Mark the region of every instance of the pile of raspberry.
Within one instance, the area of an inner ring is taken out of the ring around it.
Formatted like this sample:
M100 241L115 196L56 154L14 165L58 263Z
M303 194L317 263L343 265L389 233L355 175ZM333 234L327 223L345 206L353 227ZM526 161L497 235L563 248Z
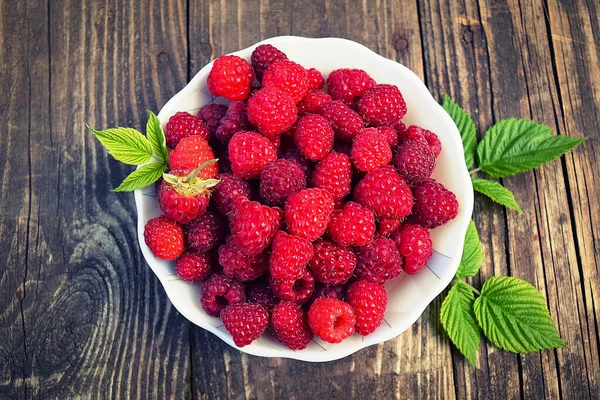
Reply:
M355 332L367 336L381 325L387 305L386 283L404 274L416 274L432 256L430 230L446 223L457 216L458 203L454 194L430 177L442 148L436 133L415 125L406 127L402 120L408 108L398 87L373 80L364 70L344 68L332 71L326 80L320 72L291 61L282 51L268 44L256 47L249 62L232 54L216 58L207 82L210 93L230 101L228 106L216 103L203 106L196 116L180 111L168 121L165 133L171 169L155 187L163 215L146 223L145 242L156 257L175 261L176 272L184 281L201 282L200 303L207 314L220 318L237 346L249 345L270 327L277 340L291 349L303 350L316 335L328 343L340 343Z

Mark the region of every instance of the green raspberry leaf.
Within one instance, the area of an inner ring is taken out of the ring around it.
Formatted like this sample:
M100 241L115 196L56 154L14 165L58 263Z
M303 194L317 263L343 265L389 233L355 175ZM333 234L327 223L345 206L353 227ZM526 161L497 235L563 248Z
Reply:
M478 273L479 270L483 261L483 252L477 229L473 220L471 220L467 230L460 264L457 272L455 278L460 279L472 276Z
M477 320L487 338L499 348L515 353L522 353L535 352L540 350L565 347L557 331L552 320L543 295L529 283L514 277L506 277L502 276L489 278L483 286L480 297L475 300L474 309Z
M98 131L86 126L90 130L112 156L117 160L126 164L134 165L138 165L146 163L151 159L153 152L151 143L141 133L134 129L119 127Z
M496 202L508 208L518 211L519 213L523 213L512 192L498 182L486 179L472 178L472 182L474 190L485 195L495 202Z
M166 147L166 143L165 136L158 118L152 111L148 110L149 117L146 128L146 137L150 142L152 146L153 151L158 157L164 161L167 161L168 157L168 152Z
M530 170L555 159L579 145L585 138L558 135L552 137L550 128L535 121L514 118L510 118L501 121L489 128L477 149L478 164L482 171L491 177L498 178L510 176L522 172Z
M124 179L120 186L112 190L115 192L128 192L145 187L157 181L166 169L166 162L153 162L142 166L138 169L134 171Z
M441 307L440 318L442 325L453 343L459 350L469 361L471 365L476 366L476 354L480 343L481 333L473 309L473 305L475 300L474 295L466 283L458 281L452 288L444 300Z
M442 106L447 113L451 116L459 130L463 144L464 150L464 156L467 168L471 168L473 164L477 145L476 131L475 126L469 114L456 104L451 99L448 95L444 95L443 103Z

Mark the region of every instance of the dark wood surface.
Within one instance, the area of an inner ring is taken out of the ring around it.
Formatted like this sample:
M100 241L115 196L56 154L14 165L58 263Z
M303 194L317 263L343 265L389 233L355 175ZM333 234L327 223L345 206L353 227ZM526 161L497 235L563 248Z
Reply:
M396 0L333 1L83 0L14 1L0 0L0 371L0 398L180 398L227 399L468 398L583 399L600 397L599 328L600 270L600 40L600 4L593 0L476 1ZM203 66L218 55L243 48L265 38L289 34L312 37L338 36L358 41L382 55L401 62L421 76L436 98L447 92L470 112L480 130L505 117L534 118L561 134L590 137L576 152L539 169L504 180L526 213L520 216L478 196L474 213L487 257L475 284L494 274L510 274L530 281L543 292L567 348L520 356L506 353L483 341L477 356L478 369L471 368L443 334L438 319L439 298L402 336L338 361L320 364L249 356L232 349L211 334L189 323L169 303L159 283L145 263L136 240L134 196L108 192L131 170L110 158L84 129L85 121L96 127L121 126L143 127L146 109L157 110Z

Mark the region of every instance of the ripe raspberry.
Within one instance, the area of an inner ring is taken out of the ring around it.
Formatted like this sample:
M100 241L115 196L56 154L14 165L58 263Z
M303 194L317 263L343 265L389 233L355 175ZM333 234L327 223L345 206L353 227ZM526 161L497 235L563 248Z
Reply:
M324 240L318 240L313 244L314 248L314 254L309 263L309 267L317 281L330 285L340 285L346 283L352 275L357 264L357 256L352 248L339 245L336 243Z
M279 208L272 208L262 205L255 201L251 201L244 197L238 197L233 204L229 216L229 222L233 239L243 252L250 255L255 255L260 253L269 246L276 233L280 230L282 213Z
M215 96L221 96L231 101L242 100L246 100L250 94L252 81L254 80L254 74L251 66L246 60L234 55L226 55L218 57L215 61L207 79L208 91Z
M169 165L171 169L187 168L191 170L195 169L206 162L215 159L215 157L212 149L206 140L199 136L191 136L186 138L181 139L173 151L169 152ZM215 178L219 171L217 162L204 167L196 177L203 179Z
M407 140L398 148L394 157L394 164L399 174L405 178L408 184L413 185L430 177L435 167L435 157L429 145L420 142L416 142L411 140Z
M308 93L302 101L298 103L297 107L299 116L302 116L311 113L318 113L321 106L326 103L332 101L331 96L324 92L320 91L313 91Z
M312 168L307 159L303 156L295 145L282 151L281 152L279 158L287 160L292 162L301 168L306 176L310 176L312 172Z
M275 88L291 94L295 105L301 101L308 92L308 78L306 69L300 65L292 61L286 60L281 60L273 63L268 67L263 76L262 82L263 88Z
M334 210L331 215L331 220L327 229L331 237L331 239L342 246L364 246L372 240L376 229L375 224L375 218L372 211L361 206L357 203L349 201L345 204L342 210Z
M355 328L358 333L365 336L375 331L380 325L383 320L385 311L387 306L387 297L386 290L379 285L362 280L354 283L348 288L347 301L353 309L356 315L356 323Z
M393 149L397 148L399 143L399 139L398 134L394 128L390 126L383 126L376 128L380 134L384 136L385 137L387 142L391 149Z
M315 279L307 268L304 268L302 276L297 279L275 279L270 276L270 286L274 294L284 301L291 301L295 303L302 304L309 300L313 293L315 284Z
M330 215L333 210L333 199L331 195L327 190L316 188L311 188L300 191L289 196L285 208L285 217L289 232L294 235L300 237L313 241L324 233L330 220Z
M442 146L436 134L428 130L426 130L416 125L412 125L407 128L406 129L402 123L404 130L401 126L400 129L396 128L398 130L400 138L403 142L407 140L412 140L423 143L428 145L432 151L435 157L437 158L441 152Z
M268 163L260 174L260 194L265 203L272 206L278 205L282 205L290 194L294 193L306 188L306 178L303 170L297 165L290 161L280 159Z
M248 304L239 304L227 306L221 313L221 319L226 329L231 335L236 346L243 347L258 339L268 326L269 320L269 315L266 309L262 306L258 304L246 303Z
M256 47L253 52L251 56L251 63L254 69L257 78L259 82L261 81L264 73L270 65L277 61L284 60L288 59L286 55L280 50L273 46L269 44L264 44Z
M234 134L240 131L248 131L253 129L253 128L248 119L247 104L242 101L235 101L230 103L227 111L220 121L220 124L216 130L215 136L222 144L228 144Z
M315 114L308 114L299 119L294 132L294 140L300 151L305 157L313 161L317 161L322 159L332 150L334 139L334 131L329 122L326 118Z
M344 142L352 142L353 140L364 127L363 121L357 113L341 101L333 101L323 104L318 112L330 121L335 132L335 139Z
M308 312L308 318L310 329L318 336L325 341L331 343L339 343L354 333L356 321L356 317L352 308L349 304L337 299L321 298L316 300L311 306Z
M326 285L320 282L316 282L315 289L313 295L309 302L305 303L309 306L318 298L331 298L340 300L344 300L346 296L346 286L342 285Z
M290 129L296 121L297 117L297 113L296 104L290 94L281 90L274 88L266 87L257 91L248 101L248 117L250 122L255 125L262 134L266 136L273 136L278 135Z
M388 84L381 84L373 87L366 91L360 99L358 103L358 112L367 123L374 126L391 125L403 118L407 111L406 104L400 91L396 86Z
M354 198L359 204L372 210L378 218L393 219L401 219L409 214L413 204L413 199L409 188L404 179L396 171L392 166L385 166L366 174L364 178L356 185L354 193Z
M209 316L218 317L222 309L231 304L240 304L245 302L245 292L243 286L239 282L234 279L216 274L201 284L200 295L200 301L203 309Z
M214 269L214 263L209 254L195 251L193 250L185 250L179 257L176 262L175 266L177 274L182 280L190 282L197 282L202 281L208 278Z
M198 218L185 225L184 230L186 238L186 244L190 249L202 252L207 252L213 248L222 241L224 232L222 218L212 211L208 211Z
M239 197L245 197L250 198L252 194L249 184L235 175L230 173L223 174L218 174L219 183L213 188L212 198L214 201L219 212L223 215L228 215L234 200Z
M282 301L273 308L271 316L271 323L275 333L276 338L284 345L293 350L303 350L313 338L313 334L308 324L308 319L306 313L297 303Z
M343 68L332 71L327 78L327 90L334 100L342 100L348 105L352 105L356 97L362 96L366 90L376 85L376 83L364 70L356 69Z
M401 255L404 259L403 268L405 272L412 275L417 273L420 269L424 267L433 254L432 242L429 230L418 225L410 225L406 225L392 236Z
M392 158L392 152L386 138L382 135L374 128L367 128L362 130L354 140L351 151L351 155L354 166L360 171L365 172L370 172L391 162Z
M410 222L415 223L424 227L430 229L440 226L455 218L458 213L458 209L459 205L455 195L440 183L432 179L427 179L412 189L415 200L411 215L409 218Z
M230 235L228 237L225 245L220 246L218 251L219 257L219 263L223 268L223 274L227 277L235 278L241 282L254 280L266 274L268 267L268 256L264 253L253 255L248 255L238 246L234 242Z
M176 222L164 216L159 216L148 221L145 226L144 231L144 235L145 243L156 257L166 260L173 260L180 256L184 249L184 235L182 227Z
M307 70L308 85L308 91L310 92L320 90L323 88L325 82L323 77L322 75L319 71L314 68L311 68Z
M369 244L360 248L358 256L358 262L355 270L355 274L358 279L368 281L380 285L384 285L387 281L395 278L399 276L402 270L402 259L393 240L384 237L380 237Z
M261 279L250 283L247 288L246 295L249 302L259 304L266 308L270 313L273 308L280 300L272 291L267 280Z
M303 275L305 268L313 256L313 246L311 242L306 239L293 236L279 230L273 241L269 264L271 276L275 279L284 279L289 280L298 279Z
M332 195L334 201L339 201L349 194L351 190L352 176L352 167L349 156L345 154L335 152L331 152L317 165L312 175L311 180L313 185L318 188L325 189Z
M268 138L271 143L276 150L278 150L281 144L281 135L278 135L274 136L269 136Z
M220 123L221 119L225 116L228 109L226 105L216 103L212 103L204 106L198 111L198 115L205 123L209 129L212 137L214 137L216 131L221 122Z
M436 158L438 157L442 150L442 146L440 141L437 135L434 133L428 130L423 129L422 132L423 137L425 138L429 145L433 153Z
M401 224L401 220L399 219L381 219L379 222L379 228L377 232L378 235L389 237L393 233L399 228Z
M406 130L406 125L401 121L397 121L396 123L392 125L396 131L400 134L402 132Z
M167 147L174 149L181 139L190 136L197 135L201 137L205 140L209 140L210 133L209 129L202 119L186 112L178 112L170 118L166 125L165 135Z
M262 170L268 163L277 159L277 154L275 149L267 138L255 132L238 132L232 138L228 146L230 160L233 173L240 178L245 179L250 179L257 178Z

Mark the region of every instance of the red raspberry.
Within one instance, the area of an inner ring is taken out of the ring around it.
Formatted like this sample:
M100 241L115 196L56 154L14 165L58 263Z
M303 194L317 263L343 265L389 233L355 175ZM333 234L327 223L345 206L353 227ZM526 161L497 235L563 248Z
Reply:
M401 141L411 140L427 144L430 148L436 158L438 157L442 150L442 146L436 134L430 131L415 125L412 125L407 128L402 129L401 126L399 130L397 127Z
M209 254L195 251L193 250L185 250L179 257L176 262L175 266L177 274L183 281L196 282L202 281L208 278L214 268L214 263Z
M298 113L301 116L311 113L318 113L321 106L326 103L332 101L331 96L324 92L320 91L314 91L308 93L302 101L297 105Z
M184 230L186 237L186 243L189 248L201 252L207 252L213 248L222 241L224 232L222 219L215 213L211 211L208 211L198 218L185 225Z
M268 137L269 140L275 149L278 150L281 144L281 135L276 135L278 136L272 136Z
M370 172L391 162L392 158L392 152L386 138L382 135L374 128L366 128L361 131L354 141L351 150L351 156L355 167L362 172Z
M269 285L268 281L261 279L250 283L247 288L247 292L246 296L249 302L259 304L266 308L270 312L273 308L280 300L272 291Z
M234 279L216 274L201 284L200 295L201 306L208 315L215 317L219 316L220 312L228 305L233 304L240 304L246 301L244 288L239 282Z
M270 65L277 61L284 60L288 59L286 55L280 50L273 46L269 44L263 44L256 47L253 52L251 56L251 63L254 69L257 78L259 82L261 81L264 73Z
M208 91L215 96L221 96L231 101L242 100L246 100L250 94L252 81L254 80L254 74L251 66L246 60L234 55L226 55L218 57L215 61L207 79Z
M301 101L308 92L308 76L305 68L295 62L287 60L281 60L275 62L268 67L263 76L262 82L263 88L275 88L291 94L292 97L295 105L296 104Z
M266 309L262 306L258 304L246 303L248 304L239 304L227 306L221 313L220 316L226 329L231 335L236 346L241 347L248 345L260 337L269 325L269 315Z
M365 336L375 331L381 325L387 305L387 297L386 290L379 285L362 280L354 283L348 288L347 301L353 309L356 315L356 331L361 335Z
M217 208L222 215L228 215L234 200L239 197L245 197L250 198L252 194L249 184L232 173L218 174L219 183L214 187L212 196Z
M400 134L402 132L406 130L406 125L401 121L397 121L396 123L392 125L396 131Z
M300 152L296 146L285 149L281 152L279 158L287 160L292 162L301 168L306 176L310 175L312 170L311 166L306 158Z
M303 350L313 338L313 334L308 324L308 319L306 313L297 303L282 301L273 308L271 316L271 323L275 333L276 338L284 345L293 350Z
M206 140L199 136L191 136L186 138L181 139L175 148L169 154L169 165L171 169L187 168L191 170L195 169L208 161L215 159L215 157L212 149ZM201 170L197 177L203 179L215 178L219 171L217 162L206 166Z
M178 112L170 118L166 125L165 135L166 143L169 148L175 148L181 139L187 137L197 135L201 137L205 140L209 140L210 133L209 129L202 119L186 112Z
M250 122L255 125L262 134L266 136L276 136L290 129L296 121L297 117L297 111L294 100L290 94L281 90L274 88L266 87L257 91L248 101L248 117Z
M393 233L399 228L401 224L401 220L399 219L381 219L379 222L379 228L377 232L380 235L388 237Z
M240 178L245 179L250 179L257 178L262 170L268 163L277 159L277 152L273 146L267 138L255 132L238 132L232 138L228 146L230 160L233 173Z
M311 330L318 336L325 341L331 343L339 343L354 333L356 321L356 317L352 308L349 304L337 299L323 298L318 298L311 306L308 312L308 319Z
M374 126L391 125L403 118L407 111L406 104L400 91L396 86L388 84L381 84L373 87L366 91L360 99L358 103L358 112L367 123Z
M349 201L345 204L342 210L334 210L331 215L331 219L328 230L332 240L343 246L364 246L372 240L376 229L375 224L375 218L372 211L361 206L357 203Z
M358 69L343 68L332 71L327 78L327 90L334 100L342 100L348 105L352 105L356 97L362 96L366 90L376 85L376 83L365 71Z
M347 142L352 142L353 140L364 127L363 121L357 113L341 101L332 101L322 105L318 112L328 119L331 123L334 129L336 135L335 138L340 141Z
M300 237L313 241L324 233L330 220L330 215L333 210L333 199L330 193L326 190L315 188L301 190L289 196L285 208L285 217L289 232L294 235Z
M376 128L379 132L381 134L385 137L387 142L391 149L393 149L397 148L399 143L399 139L398 134L394 128L390 126L383 126Z
M294 193L306 188L306 178L303 170L297 165L290 161L279 159L266 165L260 174L260 194L265 203L272 206L281 205L285 202L290 194Z
M297 279L275 279L271 277L269 281L273 293L278 296L281 300L294 302L300 304L302 304L309 300L314 291L315 279L307 268L304 268L302 276Z
M270 259L270 270L271 276L275 279L284 279L289 280L298 279L303 275L305 268L313 256L313 246L311 242L306 239L293 236L279 230L273 241Z
M255 201L251 201L244 197L238 197L233 204L229 215L229 219L232 237L235 242L246 254L255 255L260 253L269 246L276 233L280 230L282 213L279 208L272 208L262 205Z
M374 241L367 245L360 248L358 258L357 266L355 270L355 275L361 280L365 280L380 285L384 285L387 281L395 278L399 276L402 270L402 258L399 253L394 241L384 237L379 237Z
M320 282L331 285L340 285L345 283L350 279L357 264L357 257L353 249L349 247L344 247L333 242L323 240L319 240L314 243L314 253L313 258L309 261L309 266L316 279Z
M392 236L401 255L404 259L403 268L405 272L412 275L417 273L420 269L424 267L433 254L432 242L429 230L418 225L410 225L406 225Z
M314 114L307 114L299 119L294 132L294 140L300 151L305 157L313 161L317 161L322 159L332 150L334 139L334 131L329 122L325 117Z
M314 68L311 68L307 70L308 85L308 90L309 92L321 90L323 87L325 82L323 76L319 71Z
M411 215L409 220L426 228L431 229L442 225L455 218L458 213L458 209L459 205L455 195L440 183L432 179L427 179L412 189L415 200Z
M213 180L203 180L192 176L190 168L181 168L172 170L167 174L163 174L163 179L158 187L157 199L161 210L166 216L182 224L186 224L204 214L209 203L210 197L210 188L217 183Z
M339 201L349 194L351 190L352 176L352 165L349 156L345 154L335 152L331 152L317 165L311 177L312 183L315 187L327 190L332 196L334 201Z
M248 131L253 129L253 128L248 119L247 104L242 101L235 101L230 103L226 113L220 121L220 126L216 129L215 136L221 143L228 144L234 134L240 131Z
M219 263L223 268L223 274L227 277L235 278L241 282L254 280L266 274L268 267L268 259L265 253L254 255L248 255L238 246L234 242L230 235L228 237L225 245L220 246L218 251L219 257Z
M409 214L413 204L413 199L409 188L404 179L396 171L392 166L385 166L366 174L364 178L356 185L354 193L354 198L359 204L372 210L378 218L388 218L399 219L405 217Z
M423 129L422 132L423 137L425 138L429 145L433 153L436 158L438 157L442 150L442 146L440 141L437 135L434 133L428 130Z
M173 260L180 256L184 249L184 235L182 227L176 222L164 216L159 216L148 221L145 226L144 231L144 235L145 243L156 257L166 260Z
M346 293L346 287L343 285L326 285L320 282L316 282L315 289L313 295L310 301L306 303L309 307L317 298L331 298L335 299L344 300Z
M205 123L209 129L213 137L217 129L220 124L221 119L225 116L228 109L226 105L216 103L212 103L204 106L198 111L198 115Z
M408 184L413 185L430 177L435 167L435 157L428 144L408 140L399 146L394 157L394 164L397 170L406 180Z

